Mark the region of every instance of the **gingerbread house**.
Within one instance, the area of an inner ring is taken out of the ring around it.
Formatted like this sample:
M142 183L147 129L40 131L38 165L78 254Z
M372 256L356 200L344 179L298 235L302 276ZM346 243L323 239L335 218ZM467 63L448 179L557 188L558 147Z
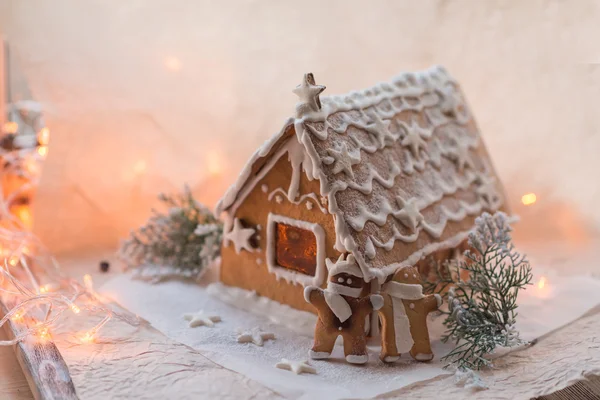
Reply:
M247 289L297 309L315 311L303 298L303 287L311 285L324 287L330 270L339 267L362 278L364 293L375 292L398 269L419 264L425 257L440 254L447 257L453 249L463 245L476 217L485 211L505 210L505 197L475 123L456 81L440 66L417 73L407 73L368 89L341 96L319 97L325 87L315 84L312 74L307 74L294 92L300 98L295 117L286 121L282 129L254 154L235 183L217 204L216 211L225 221L221 274L222 283Z

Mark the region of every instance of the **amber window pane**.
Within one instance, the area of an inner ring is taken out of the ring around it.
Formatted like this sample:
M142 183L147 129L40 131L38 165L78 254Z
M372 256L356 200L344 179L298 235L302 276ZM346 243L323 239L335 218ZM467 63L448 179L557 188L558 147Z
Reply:
M281 223L276 223L276 261L278 265L311 276L315 276L316 270L317 242L313 232L285 224Z

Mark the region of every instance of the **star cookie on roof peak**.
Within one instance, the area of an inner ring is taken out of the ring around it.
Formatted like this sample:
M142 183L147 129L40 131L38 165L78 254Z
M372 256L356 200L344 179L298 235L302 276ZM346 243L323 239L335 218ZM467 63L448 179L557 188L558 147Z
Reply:
M350 177L354 180L354 175L352 170L352 166L360 162L360 154L355 154L348 151L348 148L345 142L344 142L336 149L331 148L326 150L334 157L332 172L336 174L343 171Z
M303 82L292 91L299 97L300 100L296 107L298 117L308 112L318 112L321 108L321 104L319 96L326 88L325 86L315 84L315 80L312 73L308 73L304 75Z

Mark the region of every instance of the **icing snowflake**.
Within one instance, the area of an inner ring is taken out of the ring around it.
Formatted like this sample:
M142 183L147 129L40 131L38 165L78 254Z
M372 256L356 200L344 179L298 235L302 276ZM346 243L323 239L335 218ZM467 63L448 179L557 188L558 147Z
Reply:
M345 173L353 179L354 179L354 175L352 170L352 166L360 162L360 155L354 154L348 151L347 143L342 143L339 147L339 149L329 149L327 150L335 159L332 171L335 175L336 174L343 171Z
M211 315L207 314L202 310L196 313L192 313L184 314L183 318L187 321L189 321L189 327L207 326L210 327L214 326L214 324L221 321L221 317L217 315Z
M417 204L416 197L406 201L399 196L397 198L398 205L403 208L395 214L395 217L403 223L403 224L414 232L419 224L424 221L424 217L420 212Z
M253 329L245 331L238 331L237 343L251 343L257 346L263 347L265 341L270 340L275 340L275 335L271 332L263 332L258 328Z
M275 199L278 204L281 204L283 201L283 197L279 195L277 195L276 194Z
M300 106L306 107L307 105L311 111L319 111L321 107L319 96L319 94L324 91L326 87L321 85L316 85L313 76L310 72L309 74L305 74L302 83L296 87L293 91L300 99Z
M477 185L476 192L479 197L484 204L490 209L494 208L494 204L499 198L495 183L495 179L496 178L481 174L477 178Z
M250 238L255 234L255 230L251 228L243 228L241 222L238 218L234 218L234 223L232 228L229 232L224 235L224 239L227 243L232 240L236 253L239 254L243 248L244 249L251 252L253 248L250 242Z
M465 167L474 168L473 162L469 153L469 144L459 141L456 147L450 150L449 155L452 160L456 162L457 166L459 172L463 171Z
M422 138L417 129L407 129L407 132L405 136L401 141L401 146L409 147L414 156L418 158L420 149L426 149L426 142Z
M306 203L306 207L308 210L312 210L313 206L313 203L309 201L307 202Z
M308 364L306 361L291 361L284 358L274 366L277 368L291 371L297 374L306 373L315 374L317 373L316 369Z

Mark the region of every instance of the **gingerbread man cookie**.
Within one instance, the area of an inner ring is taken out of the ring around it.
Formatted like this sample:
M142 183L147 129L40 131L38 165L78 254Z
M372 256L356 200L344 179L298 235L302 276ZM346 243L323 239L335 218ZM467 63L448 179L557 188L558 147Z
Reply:
M305 299L317 309L318 319L315 329L314 344L308 355L313 359L323 359L329 357L333 349L338 336L342 336L346 361L355 364L364 364L369 360L366 345L365 323L367 315L383 306L383 298L379 295L371 295L360 297L364 283L362 273L350 254L347 260L340 258L336 264L328 263L329 271L329 282L326 290L312 286L306 287L304 293Z
M429 313L439 308L442 301L439 294L423 296L421 281L417 267L406 267L397 271L390 282L384 284L382 290L384 294L384 306L378 311L382 325L382 351L380 357L384 362L393 362L399 359L402 353L409 352L412 358L419 361L428 361L433 358L426 318Z

